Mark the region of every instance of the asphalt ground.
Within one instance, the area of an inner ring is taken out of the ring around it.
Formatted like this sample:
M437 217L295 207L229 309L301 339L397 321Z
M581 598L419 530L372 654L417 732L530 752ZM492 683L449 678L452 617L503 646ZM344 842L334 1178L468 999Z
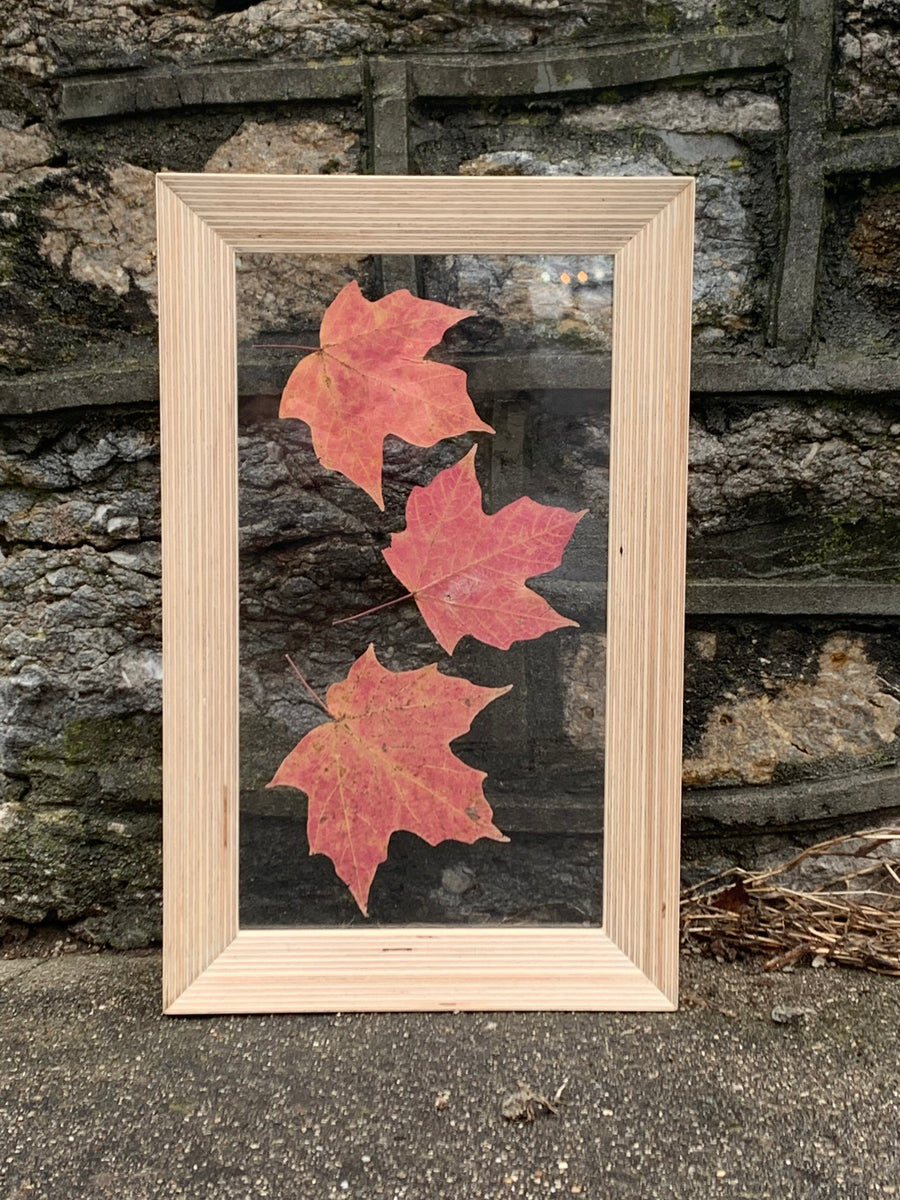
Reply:
M866 1198L900 1196L900 980L826 967L765 974L758 962L723 964L687 955L682 964L682 1009L674 1014L401 1014L178 1018L160 1016L159 956L154 954L82 955L0 961L0 1196L5 1200L150 1200L154 1198L329 1200L453 1200L560 1197L611 1198ZM521 1080L551 1101L562 1088L555 1115L536 1103L535 1121L505 1119L502 1108Z

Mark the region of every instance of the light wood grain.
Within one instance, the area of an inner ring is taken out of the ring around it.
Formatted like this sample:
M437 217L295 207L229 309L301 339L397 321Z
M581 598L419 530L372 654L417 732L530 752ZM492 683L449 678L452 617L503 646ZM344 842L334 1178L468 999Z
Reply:
M206 174L163 174L159 177L205 224L238 251L309 253L440 254L604 254L617 252L683 190L685 180L669 177L599 179L587 177L540 178L478 177L473 178L356 176L241 176Z
M232 941L237 932L238 764L237 707L238 603L235 294L233 251L161 183L158 188L163 569L163 684L164 1002L167 1007Z
M170 1013L391 1009L667 1009L677 1003L677 911L686 465L694 181L680 178L453 178L225 176L158 175L164 569L164 1010ZM234 254L237 249L294 253L615 253L608 611L608 651L603 930L555 927L309 929L238 931L238 645L236 406Z
M692 181L616 255L614 275L610 459L609 565L607 623L606 761L603 928L632 961L668 995L677 996L677 938L658 934L674 926L678 907L683 647L690 333L694 190ZM640 903L635 903L635 881L639 881Z
M564 927L510 928L410 927L405 929L289 930L243 930L208 970L171 1005L169 1013L218 1012L348 1011L545 1009L578 1010L671 1010L674 1001L655 986L600 929Z

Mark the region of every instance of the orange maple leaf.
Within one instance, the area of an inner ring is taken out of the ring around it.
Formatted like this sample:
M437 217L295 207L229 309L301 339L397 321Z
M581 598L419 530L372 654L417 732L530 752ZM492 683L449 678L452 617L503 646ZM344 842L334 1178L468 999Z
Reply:
M428 447L443 439L469 431L495 432L477 416L466 388L466 373L454 366L422 360L426 352L440 341L446 330L474 312L414 297L406 289L394 292L372 303L364 298L356 281L345 286L325 312L320 331L320 349L301 359L289 378L282 396L279 416L302 419L311 427L314 449L323 466L339 471L363 489L384 509L381 481L384 437L390 433L418 446Z
M558 567L576 524L588 511L575 512L538 503L524 496L492 515L483 513L482 494L475 474L473 449L458 464L439 473L428 486L413 488L406 507L407 529L393 535L383 554L394 575L408 588L431 632L445 651L451 653L466 633L499 649L508 649L514 641L534 639L551 630L578 623L560 615L523 581Z
M351 667L347 679L328 688L326 706L332 721L312 729L285 758L268 787L288 785L307 792L309 852L327 854L365 916L370 888L378 865L386 859L390 834L401 829L415 833L432 846L450 838L469 844L481 838L508 841L492 822L492 811L482 791L486 774L463 763L452 752L448 743L468 730L474 717L488 704L511 689L479 687L466 680L440 674L434 664L415 670L394 673L380 664L371 645Z

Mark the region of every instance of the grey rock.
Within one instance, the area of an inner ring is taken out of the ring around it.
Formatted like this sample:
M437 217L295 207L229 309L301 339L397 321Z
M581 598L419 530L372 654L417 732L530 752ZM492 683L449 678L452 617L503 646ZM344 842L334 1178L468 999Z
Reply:
M22 130L0 130L0 194L6 198L0 223L0 270L5 300L0 319L0 362L12 368L58 367L66 361L81 365L85 355L115 357L114 344L154 332L157 301L154 169L181 168L229 173L327 173L360 171L361 114L327 110L332 121L315 118L287 119L280 113L258 113L260 118L210 115L192 137L184 118L136 130L113 123L101 153L80 128L67 128L62 145L50 142L44 126L31 125ZM265 330L294 335L277 339L297 341L298 330L317 328L325 308L348 279L370 280L371 263L357 256L310 255L302 257L243 254L237 265L239 338L250 341ZM70 167L28 165L64 153ZM8 139L8 171L3 168L3 138Z
M771 1010L770 1017L773 1023L785 1025L790 1024L805 1023L807 1019L816 1015L817 1010L810 1007L786 1005L776 1005Z
M685 174L697 176L697 214L693 316L696 345L719 348L757 327L763 300L763 284L759 271L762 253L757 214L772 168L736 139L724 135L688 134L654 129L627 131L627 111L615 133L597 135L590 132L597 109L573 110L569 115L561 151L553 155L540 148L550 132L538 121L519 129L510 121L509 137L522 145L516 149L490 149L458 163L429 145L430 129L420 133L420 153L429 170L456 170L465 175L650 175ZM550 256L534 259L454 256L426 264L426 279L430 295L475 310L498 343L562 342L582 348L609 348L611 336L612 262L610 258ZM501 141L506 129L486 129L472 119L471 143ZM591 149L605 138L608 150Z
M900 678L891 623L881 630L820 622L776 622L724 617L699 621L689 634L685 668L685 781L688 786L712 789L702 794L704 813L717 814L722 823L756 824L752 814L757 805L773 824L780 807L769 807L768 790L797 784L797 795L784 794L781 801L784 822L864 812L867 795L875 807L890 807L896 784L892 780L900 749L895 720ZM877 787L859 792L864 808L854 807L852 778L867 771ZM831 780L821 798L799 786L802 780ZM727 784L768 784L742 791ZM877 785L878 771L887 772L884 786ZM698 654L696 634L703 634Z
M859 574L863 579L893 578L896 572L892 524L896 518L892 499L900 463L900 441L893 431L898 416L894 403L841 405L786 399L773 403L722 406L715 401L694 405L690 442L689 518L691 574L695 577L783 576L797 579Z
M861 641L834 634L820 651L818 676L811 684L775 681L760 695L728 699L710 712L698 756L684 759L683 776L686 786L702 787L714 783L771 783L778 767L788 764L809 766L817 760L850 756L879 758L883 748L896 746L900 712L900 700L885 690L875 665L868 662Z
M367 3L359 7L339 0L294 4L284 0L265 0L242 11L215 16L202 6L176 0L148 10L144 5L115 6L116 22L111 22L109 1L98 0L52 40L42 35L47 21L66 15L53 0L45 0L37 6L14 5L6 18L3 40L10 69L43 78L73 59L90 62L94 69L177 59L193 61L235 57L335 55L393 47L402 48L440 40L449 33L471 47L513 48L534 38L533 23L548 30L566 24L566 16L577 15L582 5L550 0L506 0L507 17L482 24L465 20L468 4L453 7L436 0L417 6L399 4L386 9Z
M896 122L900 114L900 99L897 92L896 82L900 67L900 11L895 0L865 0L860 4L842 6L842 29L837 44L837 67L834 85L834 102L836 117L849 126L874 126Z
M159 537L158 442L155 417L138 413L107 420L103 416L49 417L39 422L7 420L0 431L0 462L7 485L0 506L0 530L6 549L0 568L0 693L4 715L0 728L0 906L4 917L29 921L90 921L107 929L111 941L134 945L117 925L117 912L141 910L145 942L158 934L160 741L159 548Z
M462 895L470 889L476 880L471 868L463 864L458 866L452 866L445 868L441 875L441 885L443 889L453 895Z
M577 641L568 643L562 654L562 672L564 683L564 719L568 736L579 749L600 756L603 752L605 741L606 685L606 635L601 633L584 633Z
M156 312L156 234L153 172L126 162L109 168L102 183L73 173L60 179L40 214L48 229L40 241L39 250L56 268L65 268L78 281L125 296L133 285L146 295L151 311ZM355 170L360 165L357 135L313 119L294 122L243 122L239 130L214 152L203 169L210 172L303 174ZM327 260L318 255L304 262L298 273L296 260L248 255L242 260L240 272L241 335L248 336L266 321L270 327L284 327L288 288L303 287L304 278L320 276ZM348 260L344 270L360 269L356 260ZM330 291L329 281L323 280L320 286Z
M735 2L725 5L707 0L654 1L644 12L623 0L507 0L486 6L481 0L397 0L390 4L344 0L263 0L236 12L217 13L208 0L168 0L158 5L91 0L74 15L61 0L10 0L0 18L0 40L7 69L17 75L41 80L72 69L112 70L172 62L193 63L240 59L314 59L367 52L392 52L431 47L451 48L456 51L508 50L605 38L615 31L659 32L674 28L689 31L717 26L725 14L736 26L759 19L761 5Z
M763 92L739 88L714 95L698 90L683 88L657 91L614 104L602 103L572 109L563 118L566 125L595 132L615 132L627 128L639 127L704 135L720 133L739 135L752 131L774 131L781 127L781 114L777 99Z
M152 172L129 164L121 164L110 169L105 189L76 177L70 179L68 188L54 196L42 209L42 218L49 228L40 241L40 250L57 269L65 263L74 280L99 288L107 288L117 295L126 295L133 285L151 297L151 309L155 311L154 247L155 237L154 202L154 176Z
M0 181L5 176L12 176L29 169L46 163L53 155L56 149L52 137L44 127L39 124L32 124L25 128L8 128L0 125Z

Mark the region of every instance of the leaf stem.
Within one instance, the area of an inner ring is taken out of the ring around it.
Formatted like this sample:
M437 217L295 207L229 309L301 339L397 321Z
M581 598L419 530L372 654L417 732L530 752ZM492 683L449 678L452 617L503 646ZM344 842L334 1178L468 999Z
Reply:
M319 351L321 347L299 344L286 344L266 343L264 344L252 344L252 348L259 348L268 349L272 348L283 349L298 349L310 351Z
M302 674L290 655L286 654L285 657L308 693L310 694L318 706L329 716L331 715L326 705L313 689Z
M352 621L366 616L414 597L414 593L410 592L403 595L347 617L332 621L333 626Z

